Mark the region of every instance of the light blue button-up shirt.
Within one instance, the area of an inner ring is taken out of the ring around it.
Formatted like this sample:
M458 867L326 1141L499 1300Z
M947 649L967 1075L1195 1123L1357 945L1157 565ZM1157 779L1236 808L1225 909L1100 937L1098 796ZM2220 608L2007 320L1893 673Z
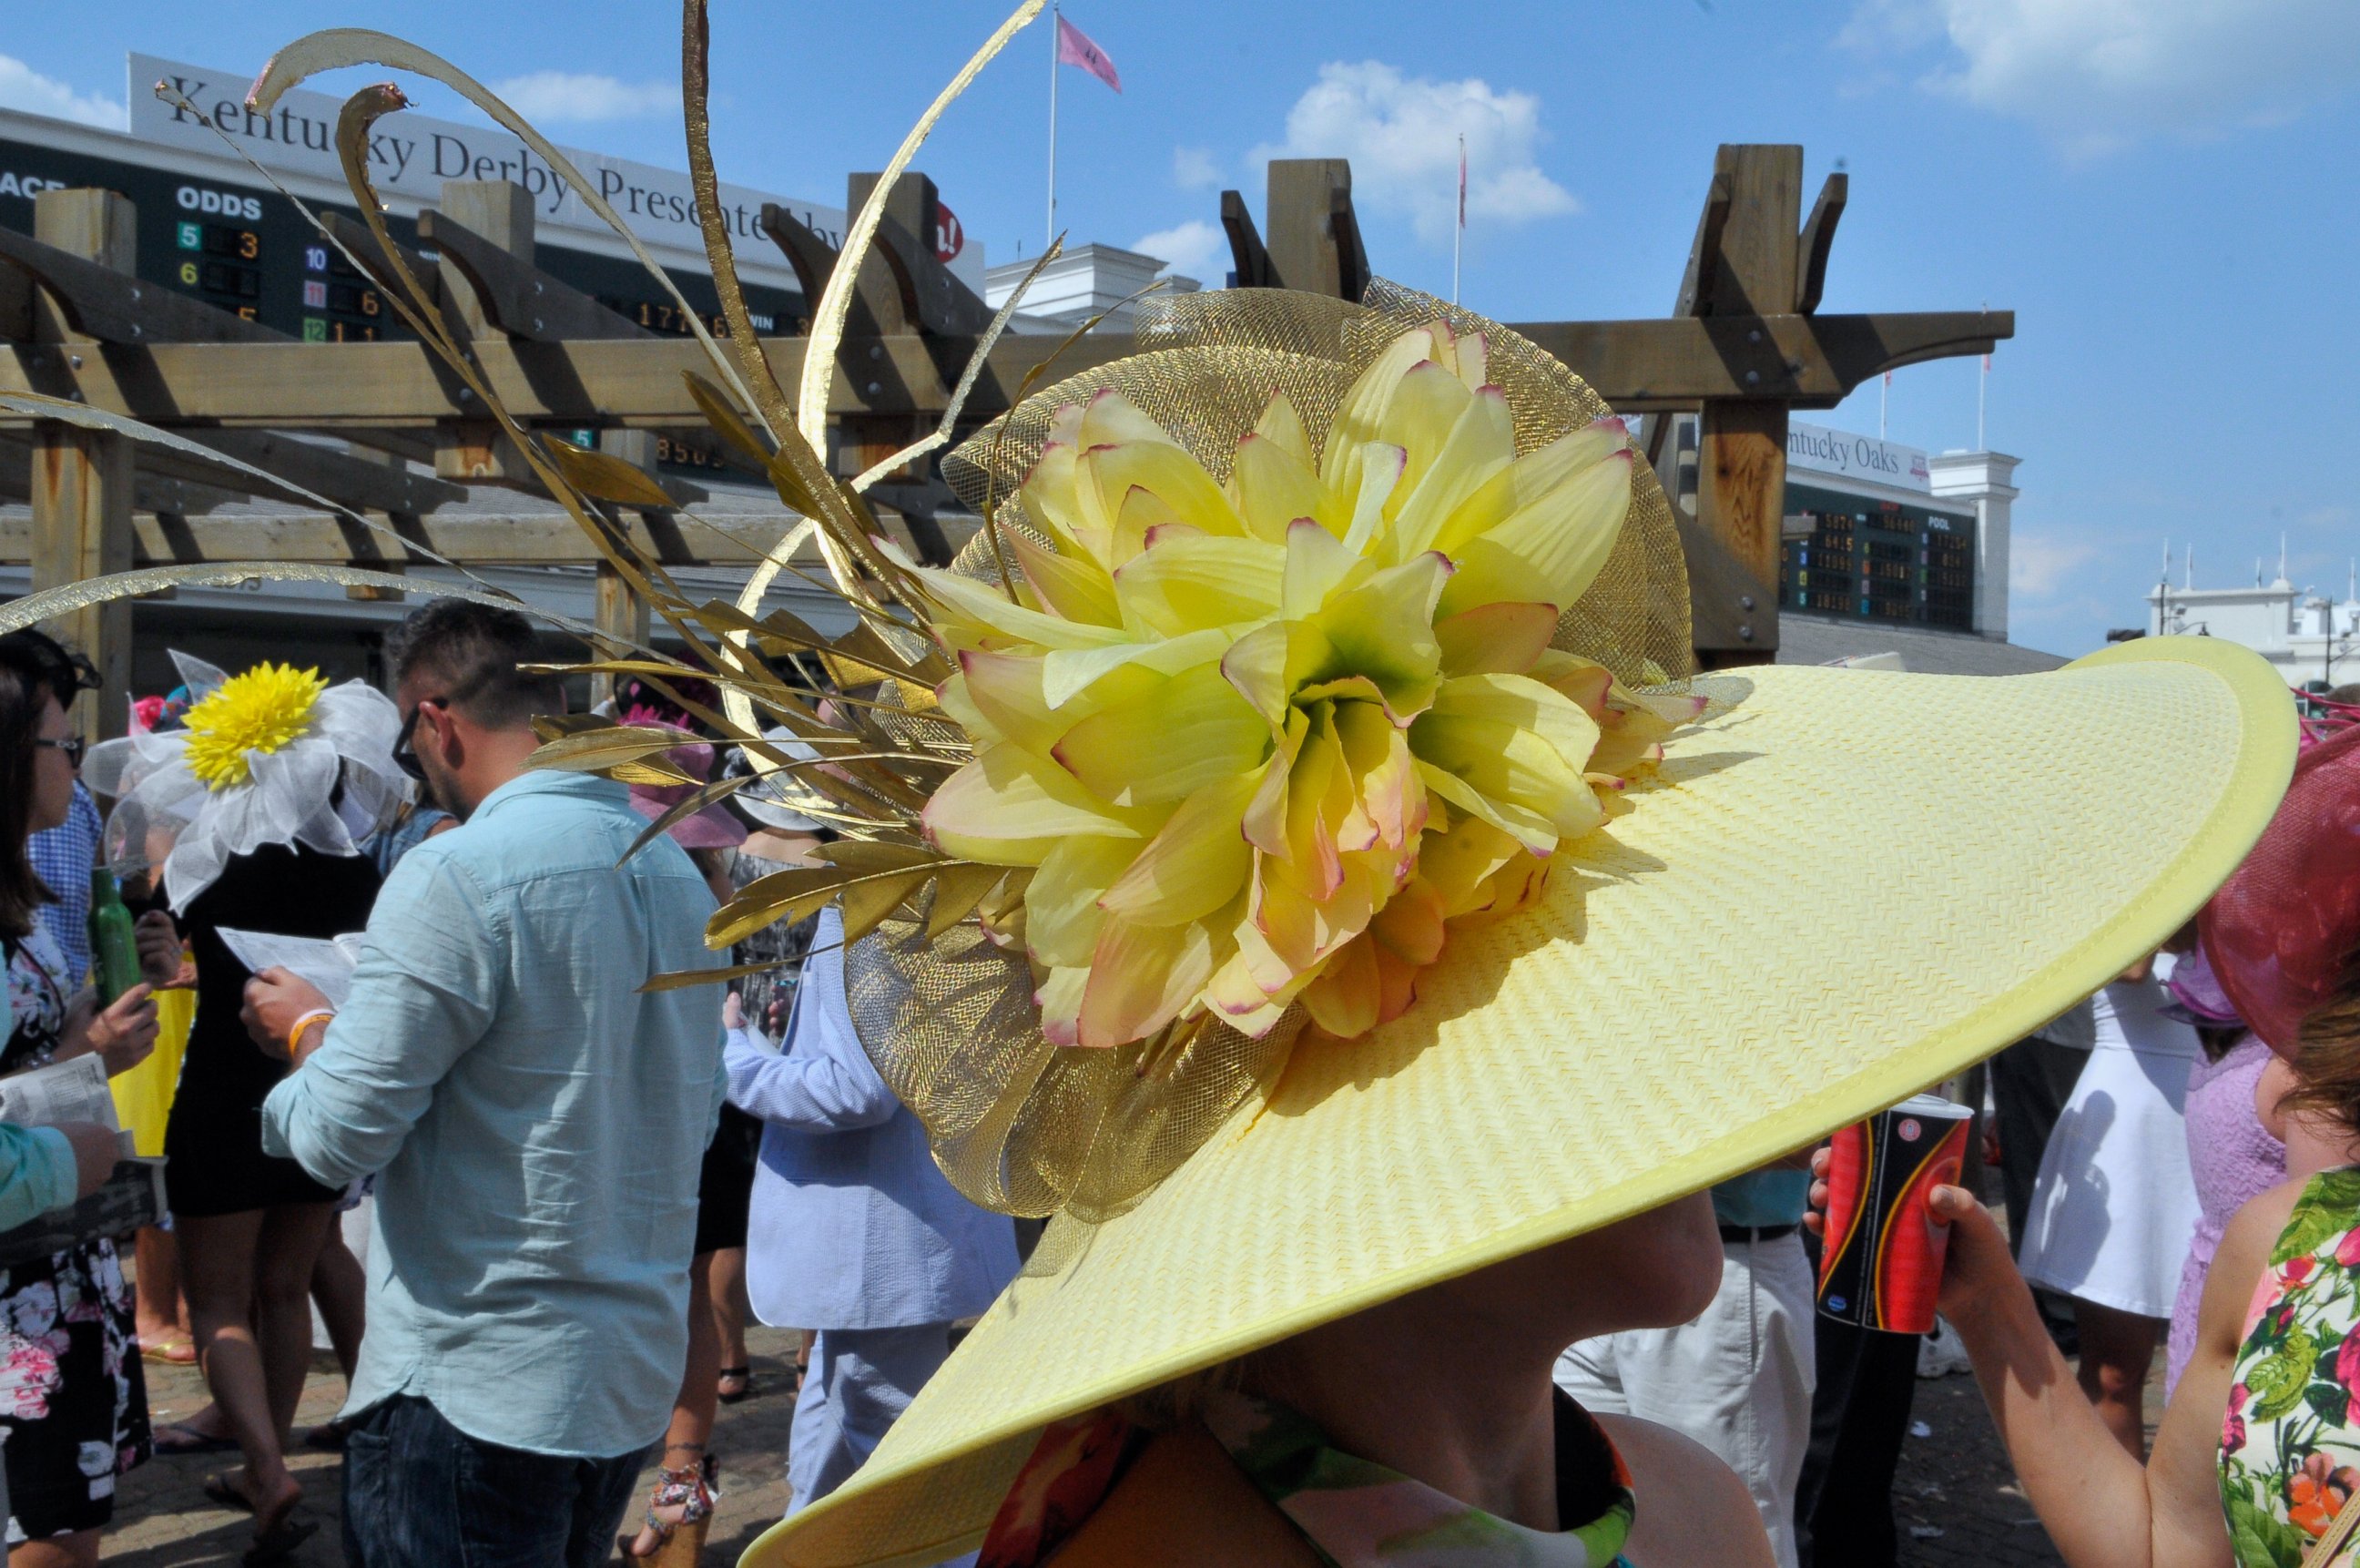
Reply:
M685 1362L688 1280L700 1165L722 1102L720 992L710 986L641 994L650 976L720 963L701 939L715 900L685 853L667 837L622 860L647 822L630 809L623 785L584 775L535 771L493 791L464 827L420 844L399 863L377 901L350 997L314 1053L271 1092L263 1109L263 1145L331 1186L380 1171L369 1258L368 1326L345 1409L357 1413L400 1393L425 1398L461 1432L487 1442L548 1454L610 1457L643 1447L664 1431Z

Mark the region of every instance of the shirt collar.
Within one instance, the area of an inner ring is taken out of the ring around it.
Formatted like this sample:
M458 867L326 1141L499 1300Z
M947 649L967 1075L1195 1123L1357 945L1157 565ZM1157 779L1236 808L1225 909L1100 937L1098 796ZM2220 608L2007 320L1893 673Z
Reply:
M527 771L495 789L479 803L470 820L480 820L515 800L544 794L568 794L591 798L608 798L619 806L627 806L628 793L623 784L591 774L543 769Z

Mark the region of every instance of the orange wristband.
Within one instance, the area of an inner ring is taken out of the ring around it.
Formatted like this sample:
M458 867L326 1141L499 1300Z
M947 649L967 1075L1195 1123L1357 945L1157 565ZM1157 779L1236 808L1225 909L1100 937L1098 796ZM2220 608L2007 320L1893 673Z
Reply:
M335 1014L333 1010L321 1009L309 1012L300 1017L291 1027L287 1037L288 1053L291 1060L299 1052L300 1038L313 1023L332 1020Z

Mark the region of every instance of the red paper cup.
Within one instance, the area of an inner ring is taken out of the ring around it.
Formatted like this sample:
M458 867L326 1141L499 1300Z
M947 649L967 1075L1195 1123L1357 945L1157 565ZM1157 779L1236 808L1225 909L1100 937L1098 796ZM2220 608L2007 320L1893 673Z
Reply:
M1833 1319L1883 1332L1919 1335L1932 1330L1949 1228L1931 1220L1926 1203L1934 1185L1957 1183L1965 1156L1971 1109L1932 1095L1918 1095L1867 1121L1838 1131L1832 1140L1819 1292L1819 1311Z

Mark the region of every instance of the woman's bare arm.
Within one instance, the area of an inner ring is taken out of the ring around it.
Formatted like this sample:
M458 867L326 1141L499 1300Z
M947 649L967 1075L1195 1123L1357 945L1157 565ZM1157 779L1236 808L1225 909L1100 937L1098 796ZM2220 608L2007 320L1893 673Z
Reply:
M2027 1494L2070 1568L2234 1568L2216 1478L2217 1445L2246 1303L2302 1184L2296 1181L2256 1198L2232 1223L2211 1269L2201 1311L2199 1345L2165 1415L2150 1461L2142 1467L2112 1441L2047 1335L2029 1295L2010 1263L2002 1276L1993 1258L2005 1263L2005 1243L1978 1204L1954 1188L1958 1201L1938 1206L1951 1217L1953 1271L1946 1271L1943 1310L1957 1328Z

